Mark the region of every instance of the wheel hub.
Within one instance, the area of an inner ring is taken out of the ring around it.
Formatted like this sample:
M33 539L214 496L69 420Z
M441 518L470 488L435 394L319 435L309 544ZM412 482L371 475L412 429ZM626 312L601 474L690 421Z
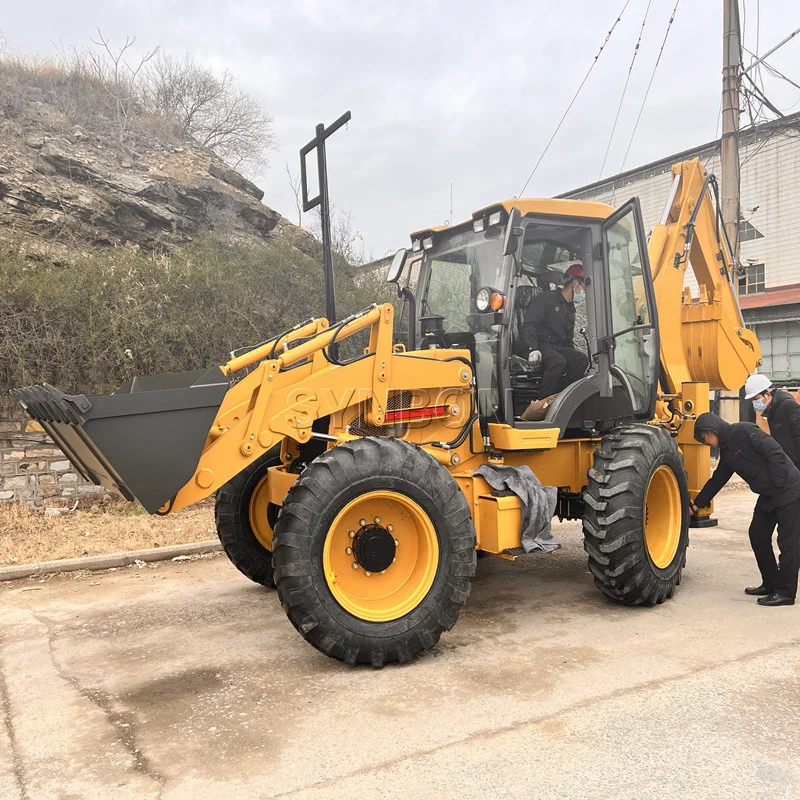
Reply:
M353 554L357 562L366 572L377 573L384 571L393 563L396 555L396 544L393 535L386 529L378 525L367 525L359 530L356 534L353 541Z
M437 531L426 511L406 494L386 489L359 494L341 509L330 525L323 548L323 568L327 585L334 599L344 610L362 620L373 622L385 622L398 619L414 610L423 600L431 589L438 571L440 559Z

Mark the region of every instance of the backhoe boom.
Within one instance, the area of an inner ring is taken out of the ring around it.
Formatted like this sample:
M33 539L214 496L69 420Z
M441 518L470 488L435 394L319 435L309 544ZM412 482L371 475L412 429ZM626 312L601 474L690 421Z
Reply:
M730 255L711 195L716 186L713 176L707 176L698 158L674 165L672 187L661 222L653 229L648 248L661 333L661 361L664 389L667 394L678 394L683 383L704 382L712 389L738 389L761 362L760 349L755 334L744 326L737 298L734 270ZM686 270L690 264L699 287L699 297L695 300L684 286Z

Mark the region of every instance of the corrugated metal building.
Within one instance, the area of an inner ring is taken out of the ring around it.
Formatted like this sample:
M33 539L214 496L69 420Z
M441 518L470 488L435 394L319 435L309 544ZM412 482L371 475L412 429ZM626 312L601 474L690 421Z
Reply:
M761 371L770 375L774 382L789 386L800 386L800 112L787 117L743 130L740 137L741 201L740 237L742 273L739 277L740 302L746 323L755 329L761 343L764 362ZM640 197L646 228L651 229L661 216L671 183L671 165L699 156L708 170L720 175L719 141L714 141L565 193L562 197L597 200L618 206L634 195Z

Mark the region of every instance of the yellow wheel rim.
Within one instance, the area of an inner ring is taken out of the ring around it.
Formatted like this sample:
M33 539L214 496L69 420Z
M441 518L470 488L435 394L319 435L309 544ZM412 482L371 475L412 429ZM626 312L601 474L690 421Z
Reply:
M265 548L271 552L272 548L273 532L268 520L269 493L268 488L268 475L265 475L258 483L254 489L250 499L249 512L249 520L252 531L259 543Z
M668 466L661 466L653 473L648 486L645 501L645 537L647 549L651 559L658 568L664 569L673 561L679 545L682 525L682 506L680 490L676 476Z
M323 566L327 584L335 600L349 613L363 620L375 622L386 622L400 618L417 607L429 592L437 572L439 560L439 545L435 528L426 512L409 497L394 491L373 491L360 496L349 502L335 518L328 532L323 549ZM394 539L393 559L383 571L370 572L358 559L358 541L370 532L381 541L384 553L389 538Z

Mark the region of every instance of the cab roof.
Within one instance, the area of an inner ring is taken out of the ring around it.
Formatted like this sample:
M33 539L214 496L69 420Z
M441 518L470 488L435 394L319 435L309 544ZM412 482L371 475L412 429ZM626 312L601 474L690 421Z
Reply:
M502 209L508 215L514 207L518 208L523 218L528 215L570 217L600 220L605 219L615 211L614 207L604 203L589 201L552 198L541 199L527 198L518 198L499 202L482 208L473 213L471 219L449 226L438 226L422 229L412 233L410 238L414 239L429 233L437 233L450 229L456 229L471 224L476 219L487 216L491 213Z

